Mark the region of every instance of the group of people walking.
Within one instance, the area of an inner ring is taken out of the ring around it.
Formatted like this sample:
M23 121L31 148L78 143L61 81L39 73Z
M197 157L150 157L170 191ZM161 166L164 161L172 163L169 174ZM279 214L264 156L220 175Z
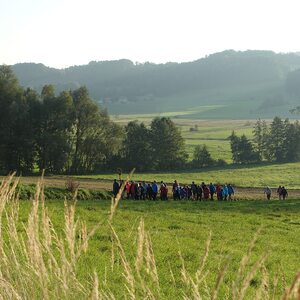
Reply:
M223 185L210 183L206 185L204 181L200 184L196 184L194 181L189 185L181 185L175 180L172 186L170 193L167 184L162 181L158 184L155 180L151 183L147 183L144 181L137 182L133 181L129 181L124 186L123 181L118 182L115 178L113 185L113 194L115 198L122 188L122 197L129 199L142 200L158 200L156 199L167 200L171 196L175 200L215 200L215 198L220 201L234 200L235 190L231 184L225 184ZM288 197L288 193L285 187L280 185L276 191L279 200L284 200ZM272 191L270 187L265 187L264 193L269 201L272 195Z
M283 186L280 185L277 189L277 191L276 192L279 199L280 200L285 200L287 198L288 194L287 189ZM266 187L264 191L264 193L266 196L268 200L270 200L272 193L272 189L271 191L270 187Z
M198 185L193 181L190 185L180 186L176 180L175 180L172 187L173 200L179 199L178 200L182 199L205 200L214 200L214 196L216 196L217 200L233 200L234 189L230 184L221 186L220 184L215 185L211 183L209 184L202 183Z
M233 186L230 184L221 186L220 184L215 185L211 183L206 185L203 181L201 184L197 184L193 181L190 185L181 185L175 180L172 186L172 195L174 200L199 200L197 201L206 200L214 200L214 196L218 201L226 200L233 200L233 196L235 192ZM168 200L169 194L169 190L167 184L162 181L158 184L155 180L151 183L141 182L133 182L135 181L127 182L124 187L122 182L118 183L115 178L113 185L113 193L115 198L122 188L122 194L124 193L127 199L146 200L157 200L158 198L162 200Z

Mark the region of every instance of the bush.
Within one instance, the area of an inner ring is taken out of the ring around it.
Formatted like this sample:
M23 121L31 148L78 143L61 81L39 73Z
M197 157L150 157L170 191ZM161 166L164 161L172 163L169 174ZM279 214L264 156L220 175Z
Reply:
M227 162L223 159L220 159L216 160L216 166L221 167L228 165L227 164Z
M65 183L66 190L72 193L73 195L75 192L79 187L80 183L71 178L68 178L66 182Z

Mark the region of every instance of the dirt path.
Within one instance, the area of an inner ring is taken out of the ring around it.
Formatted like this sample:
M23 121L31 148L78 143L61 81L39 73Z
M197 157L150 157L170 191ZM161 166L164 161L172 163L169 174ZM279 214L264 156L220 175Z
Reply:
M94 179L80 179L76 178L74 181L78 182L80 188L83 188L97 190L106 190L110 191L112 188L112 180ZM263 188L254 188L236 187L236 199L264 199ZM44 180L45 186L51 187L64 188L66 185L67 177L54 176L52 177L45 177ZM38 182L38 177L21 177L20 182L26 184L34 184ZM300 190L298 189L296 190L288 190L289 194L289 198L296 198L300 199ZM272 189L272 198L277 198L276 189ZM170 192L172 183L168 183L169 189L169 194ZM1 180L4 177L0 177Z

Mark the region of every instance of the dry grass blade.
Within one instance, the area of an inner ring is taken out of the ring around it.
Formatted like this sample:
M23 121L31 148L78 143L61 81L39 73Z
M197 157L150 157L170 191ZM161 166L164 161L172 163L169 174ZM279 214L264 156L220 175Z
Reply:
M238 293L239 295L239 299L243 299L245 296L246 291L248 288L252 279L257 272L263 265L267 257L267 255L264 255L256 262L250 271L246 274L245 278L242 283L241 287Z
M98 276L96 272L94 272L94 276L93 285L92 293L90 297L91 300L98 300L100 298L99 295L99 283Z
M135 266L137 273L140 274L141 266L142 268L143 258L144 241L145 237L144 221L142 218L141 220L138 227L138 233L137 248L137 252Z
M213 300L217 299L218 293L220 289L220 287L222 283L227 270L229 265L229 263L228 263L223 266L218 275L218 276L214 289L212 291L211 296L211 300Z
M124 187L129 181L135 171L135 168L134 168L127 177L125 181L121 185L119 189L119 191L115 198L112 198L111 206L111 210L110 214L109 221L112 222L114 214L115 214L116 210L120 200L121 200Z
M111 229L113 236L113 237L119 250L119 252L124 271L124 273L123 274L126 280L126 288L129 294L129 296L131 299L135 299L136 298L135 293L135 281L134 274L126 257L126 255L118 236L112 226L111 225Z
M295 299L299 300L300 298L300 271L295 277L290 287L287 288L284 293L282 297L281 296L281 300Z
M237 275L235 281L233 282L232 289L232 295L233 299L237 299L240 300L241 298L240 291L245 288L242 287L244 283L243 282L246 266L247 266L256 243L261 230L261 226L254 236L254 237L250 243L247 252L243 257L241 261Z
M196 273L196 281L199 282L201 281L201 277L207 260L209 254L209 250L212 237L212 233L210 230L205 246L205 251L203 256L200 262L199 268L198 269Z
M6 227L5 236L5 244L2 238L2 231L0 231L1 236L0 253L0 299L56 299L87 298L91 293L87 288L90 284L86 282L83 284L77 277L76 271L76 266L80 253L87 249L89 237L94 233L95 229L88 234L87 229L84 223L80 223L81 229L77 227L78 222L75 219L75 205L65 206L65 225L64 236L59 238L49 217L47 208L45 206L43 176L38 182L36 186L36 191L29 214L27 223L22 223L25 234L17 229L19 222L18 218L19 208L18 193L16 193L18 179L14 181L13 174L1 182L0 189L0 219L6 218L5 227L0 222L1 230ZM99 291L98 298L104 299ZM81 237L78 242L76 237L79 235Z
M158 273L153 248L151 239L149 234L146 233L145 236L145 243L146 255L145 253L146 264L148 267L148 275L149 273L153 281L156 285L156 288L159 295L160 291L159 280Z

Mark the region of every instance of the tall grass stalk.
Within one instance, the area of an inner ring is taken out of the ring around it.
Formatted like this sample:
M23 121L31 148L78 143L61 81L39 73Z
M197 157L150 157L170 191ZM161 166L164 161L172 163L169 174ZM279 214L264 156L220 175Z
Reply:
M37 182L36 192L28 218L27 222L23 224L20 230L18 217L19 213L18 196L16 192L18 181L12 174L2 182L0 188L0 269L0 299L85 299L91 294L100 296L100 292L95 292L98 287L94 285L99 281L95 279L91 292L90 282L83 282L79 280L76 271L78 260L83 251L87 249L88 240L93 231L88 234L84 223L78 223L75 219L75 200L70 206L65 200L65 228L62 235L58 234L52 223L45 205L44 194L43 177Z

